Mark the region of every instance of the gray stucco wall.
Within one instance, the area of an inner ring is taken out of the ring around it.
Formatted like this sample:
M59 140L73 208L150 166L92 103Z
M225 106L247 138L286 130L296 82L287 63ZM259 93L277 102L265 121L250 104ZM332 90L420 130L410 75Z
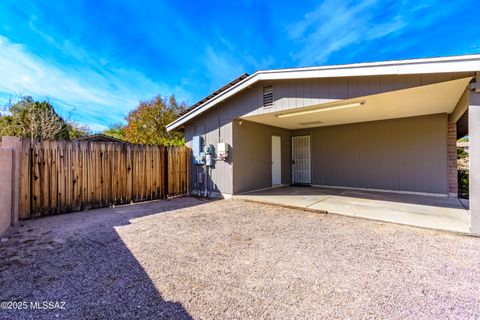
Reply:
M282 184L287 184L291 182L290 173L290 131L283 129L242 120L235 120L233 123L233 139L234 137L233 160L234 165L233 172L233 190L234 194L258 189L267 188L272 186L272 169L271 165L272 155L272 150L271 141L273 135L281 137L281 143L282 159L281 157Z
M323 185L352 187L448 194L447 165L447 130L448 120L446 114L424 116L317 128L311 130L312 158L312 185Z

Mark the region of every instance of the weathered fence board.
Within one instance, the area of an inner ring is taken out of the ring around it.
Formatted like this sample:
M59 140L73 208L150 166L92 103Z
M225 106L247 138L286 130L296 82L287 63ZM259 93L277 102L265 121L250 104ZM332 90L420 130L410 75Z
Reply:
M78 141L33 141L23 138L22 145L20 195L20 219L36 217L141 201L156 199L172 196L188 194L189 184L191 150L186 147L171 147L136 145L121 143Z

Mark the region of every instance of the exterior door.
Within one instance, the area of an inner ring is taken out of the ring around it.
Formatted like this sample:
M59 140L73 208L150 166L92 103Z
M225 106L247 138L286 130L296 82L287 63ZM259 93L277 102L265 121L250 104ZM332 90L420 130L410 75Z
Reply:
M279 185L281 184L281 137L279 136L272 136L272 186Z
M311 173L310 140L310 136L293 136L292 139L292 184L311 184Z

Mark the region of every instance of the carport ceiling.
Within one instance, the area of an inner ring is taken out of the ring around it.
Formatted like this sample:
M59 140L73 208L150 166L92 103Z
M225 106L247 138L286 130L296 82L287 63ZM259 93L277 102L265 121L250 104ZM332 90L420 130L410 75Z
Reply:
M335 125L371 121L443 113L451 113L472 78L464 78L455 80L378 94L308 106L251 116L242 117L242 119L287 129L299 129L303 128ZM323 109L328 108L319 112L294 115L301 111ZM286 117L281 115L295 113ZM364 103L359 106L359 102Z

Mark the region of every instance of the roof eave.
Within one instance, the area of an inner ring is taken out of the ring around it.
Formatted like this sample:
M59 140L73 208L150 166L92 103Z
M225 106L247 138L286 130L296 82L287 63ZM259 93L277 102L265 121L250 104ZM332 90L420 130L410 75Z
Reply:
M346 65L285 69L258 71L239 82L213 98L198 106L166 126L167 131L175 130L196 116L228 98L261 80L269 80L313 78L362 76L396 75L403 74L425 74L430 73L463 72L480 71L480 54L472 55L432 58L393 61L353 64Z

